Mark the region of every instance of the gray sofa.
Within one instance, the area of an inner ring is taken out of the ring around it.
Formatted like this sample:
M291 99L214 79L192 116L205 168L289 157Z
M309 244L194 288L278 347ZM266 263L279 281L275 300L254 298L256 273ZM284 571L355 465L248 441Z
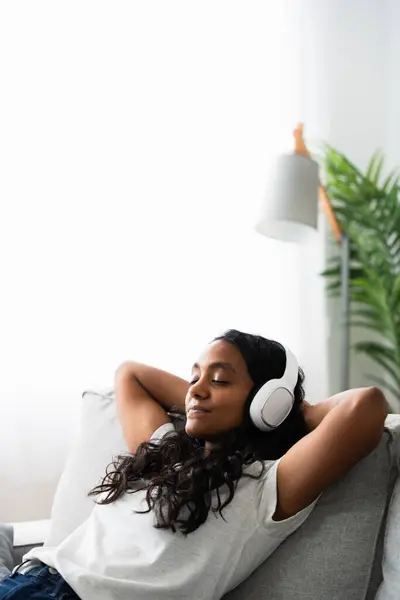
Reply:
M394 527L400 519L400 500L397 505L390 504L394 489L398 486L398 460L400 432L400 415L390 415L379 447L362 461L344 478L324 493L312 514L302 527L291 536L244 582L225 596L225 600L324 600L373 600L379 590L378 598L400 597L400 587L394 596L385 595L382 584L385 567L385 554L391 551L386 547L388 526ZM15 564L20 563L24 554L29 550L31 546L13 547Z

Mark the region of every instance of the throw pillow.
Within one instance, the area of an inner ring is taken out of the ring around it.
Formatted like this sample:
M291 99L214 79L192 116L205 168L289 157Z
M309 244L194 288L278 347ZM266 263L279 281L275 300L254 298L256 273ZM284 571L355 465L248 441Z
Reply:
M64 469L56 490L52 507L50 530L44 541L44 545L56 546L69 535L88 518L95 504L96 498L86 496L88 492L97 485L105 474L107 465L112 462L113 457L128 450L117 415L114 399L114 390L110 388L102 391L87 391L83 393L81 415L80 428L74 441Z
M382 568L383 570L383 581L375 600L398 600L400 597L400 496L400 480L398 477L389 510L384 547L384 552ZM388 424L391 428L395 437L395 442L393 446L395 453L395 459L400 471L400 418L395 419L388 419Z

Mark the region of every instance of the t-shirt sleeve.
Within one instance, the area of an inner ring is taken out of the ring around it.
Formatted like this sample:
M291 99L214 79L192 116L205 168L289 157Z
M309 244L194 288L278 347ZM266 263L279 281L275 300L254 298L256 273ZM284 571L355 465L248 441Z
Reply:
M320 496L309 505L294 515L286 519L280 521L276 521L272 518L276 510L277 500L277 472L279 464L282 459L281 458L273 462L272 466L265 465L269 471L260 479L259 512L259 520L270 536L283 540L290 535L302 525L309 516L318 501Z
M175 428L172 422L167 422L154 431L150 438L151 441L155 441L160 440L164 437L165 434L171 431L175 431Z

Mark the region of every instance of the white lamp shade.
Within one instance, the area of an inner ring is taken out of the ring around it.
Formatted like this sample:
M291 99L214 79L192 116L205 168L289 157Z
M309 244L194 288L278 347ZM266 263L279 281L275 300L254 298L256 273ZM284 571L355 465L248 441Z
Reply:
M318 165L315 161L300 154L288 154L279 156L271 167L259 216L255 226L256 231L269 237L285 241L300 242L313 236L316 232L318 212L318 192L319 182Z

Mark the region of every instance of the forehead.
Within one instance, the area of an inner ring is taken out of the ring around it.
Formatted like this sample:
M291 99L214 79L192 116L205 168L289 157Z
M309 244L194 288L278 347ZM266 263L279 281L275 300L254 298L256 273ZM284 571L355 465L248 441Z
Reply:
M240 351L232 344L223 340L219 340L209 344L202 352L199 356L196 362L203 368L207 368L208 364L215 362L226 362L231 364L236 371L246 369L246 365Z

